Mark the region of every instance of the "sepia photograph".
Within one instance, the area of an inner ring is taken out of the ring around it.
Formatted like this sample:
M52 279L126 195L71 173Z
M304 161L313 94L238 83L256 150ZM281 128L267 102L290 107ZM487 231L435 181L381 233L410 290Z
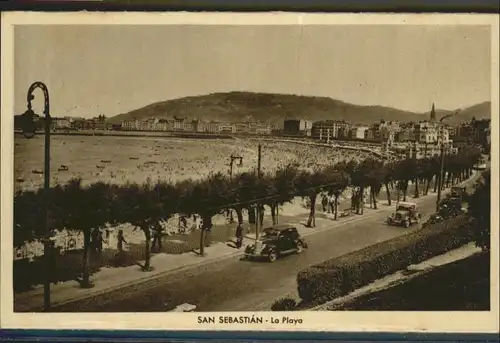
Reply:
M498 219L492 206L498 206L498 17L468 15L427 17L397 16L335 16L314 22L314 15L234 15L183 17L109 15L76 13L23 15L2 16L2 278L2 310L27 319L46 312L76 321L80 317L117 327L116 315L132 313L149 326L146 315L185 316L191 328L241 325L290 328L313 327L313 315L370 318L399 313L466 312L462 319L479 312L491 318L482 325L498 321Z

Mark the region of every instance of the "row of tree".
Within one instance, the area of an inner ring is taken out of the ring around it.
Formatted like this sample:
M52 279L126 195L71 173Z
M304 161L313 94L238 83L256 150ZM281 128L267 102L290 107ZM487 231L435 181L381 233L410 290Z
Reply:
M314 228L316 202L319 194L327 194L338 199L348 186L353 188L353 206L356 213L363 214L363 196L368 189L371 201L376 209L378 193L385 187L389 204L392 200L390 189L398 189L405 201L410 181L415 184L415 197L428 192L433 180L436 191L441 166L439 157L423 159L412 159L390 162L370 158L360 162L353 161L306 169L296 164L291 164L274 172L259 175L255 172L245 172L229 177L222 173L216 173L199 180L189 179L174 183L163 181L121 185L99 182L85 186L77 178L66 184L52 187L46 195L43 189L16 193L14 201L14 245L19 246L27 241L44 238L45 200L49 203L48 218L50 228L56 230L67 229L82 232L84 236L83 284L88 284L88 265L91 231L122 223L130 223L144 232L146 258L144 269L150 270L150 253L151 229L176 214L197 215L202 219L200 246L200 254L203 255L206 231L211 229L213 216L230 210L236 212L238 224L243 225L243 213L247 210L251 224L256 222L255 212L260 213L258 220L262 221L265 208L269 209L273 222L277 222L277 209L297 196L307 198L310 205L310 213L307 225ZM470 149L455 155L446 156L444 163L445 178L442 183L444 187L467 178L481 156L479 151ZM335 201L334 214L337 220L338 209Z

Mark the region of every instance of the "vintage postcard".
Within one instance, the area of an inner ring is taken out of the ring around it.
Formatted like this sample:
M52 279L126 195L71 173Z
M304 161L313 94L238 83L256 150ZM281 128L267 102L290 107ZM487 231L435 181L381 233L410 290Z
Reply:
M1 326L7 328L126 329L429 332L498 332L498 167L499 21L496 15L303 14L167 13L14 13L2 13L1 116Z

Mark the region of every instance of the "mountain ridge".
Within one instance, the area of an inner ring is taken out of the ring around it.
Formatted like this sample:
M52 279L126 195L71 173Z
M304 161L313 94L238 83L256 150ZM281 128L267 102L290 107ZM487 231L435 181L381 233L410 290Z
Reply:
M299 118L313 121L326 120L344 120L351 123L362 124L371 124L380 120L413 121L428 119L430 115L430 111L422 113L407 111L380 105L357 105L326 97L321 97L287 94L244 92L222 92L196 96L191 96L156 102L145 106L110 118L110 122L118 123L124 120L142 120L154 117L167 119L177 117L183 117L213 121L229 121L233 122L254 121L268 121L282 128L284 118ZM491 117L491 102L487 101L465 108L446 121L450 123L457 123L470 120L474 117L481 119ZM454 112L454 110L435 109L437 118Z

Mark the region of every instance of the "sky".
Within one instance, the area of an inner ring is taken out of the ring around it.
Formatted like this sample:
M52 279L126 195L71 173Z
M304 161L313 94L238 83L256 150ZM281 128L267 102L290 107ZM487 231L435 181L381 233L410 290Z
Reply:
M217 92L246 91L324 96L359 105L380 105L418 112L428 112L434 101L439 109L457 109L490 100L490 32L488 26L421 26L397 25L359 26L355 25L299 26L211 26L159 25L153 26L109 25L29 26L16 26L14 33L14 108L16 115L26 111L26 92L33 81L43 81L49 88L52 117L70 116L91 117L103 114L108 117L127 112L158 101ZM35 93L34 108L40 115L43 110L42 93Z

